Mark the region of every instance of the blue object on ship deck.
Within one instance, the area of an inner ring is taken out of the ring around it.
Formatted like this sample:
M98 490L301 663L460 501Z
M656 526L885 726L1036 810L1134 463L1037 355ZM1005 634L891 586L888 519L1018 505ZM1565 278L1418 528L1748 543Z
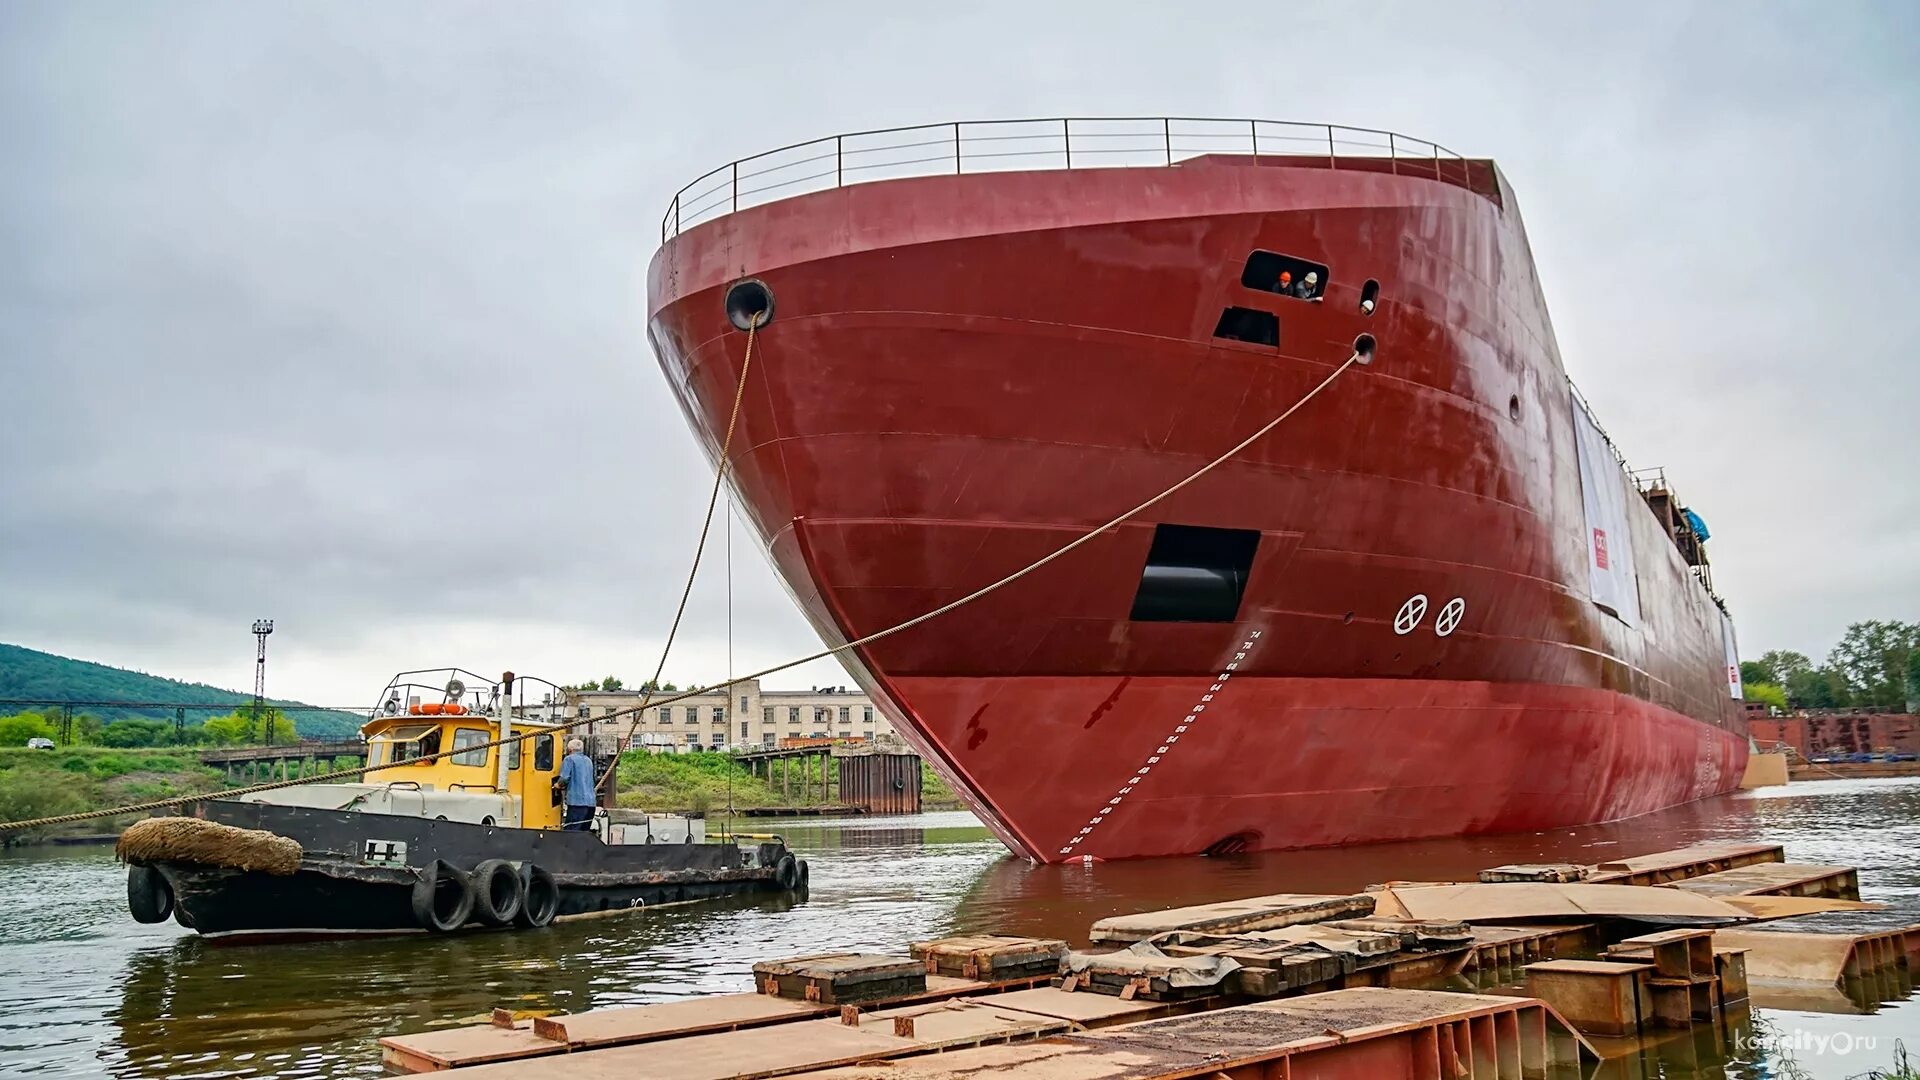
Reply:
M1690 509L1684 509L1682 512L1692 530L1701 542L1710 539L1710 533L1704 521L1697 513Z

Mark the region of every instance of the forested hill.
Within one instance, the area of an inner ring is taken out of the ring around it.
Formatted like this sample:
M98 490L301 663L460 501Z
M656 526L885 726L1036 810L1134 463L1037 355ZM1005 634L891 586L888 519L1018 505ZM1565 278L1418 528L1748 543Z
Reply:
M251 694L176 680L0 643L0 716L24 711L47 712L46 701L156 703L147 707L75 706L75 714L93 715L106 722L133 717L173 722L175 715L171 703L215 706L186 712L189 725L232 712L234 707L251 702ZM271 703L282 708L305 738L353 738L363 717L346 712L314 710L295 702L268 698Z

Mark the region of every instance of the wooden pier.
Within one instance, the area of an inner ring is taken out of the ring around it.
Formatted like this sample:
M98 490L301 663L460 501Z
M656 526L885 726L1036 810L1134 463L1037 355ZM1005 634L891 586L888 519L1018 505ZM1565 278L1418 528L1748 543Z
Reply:
M1588 1033L1629 1046L1661 1029L1726 1026L1771 985L1805 996L1870 981L1880 993L1910 992L1920 961L1920 925L1908 925L1835 893L1858 892L1853 868L1785 864L1776 845L1718 845L1650 855L1594 867L1498 867L1492 884L1400 883L1355 894L1278 894L1102 919L1087 934L1104 951L1074 952L1062 941L977 935L913 944L910 956L828 953L755 964L755 992L521 1020L500 1010L491 1024L380 1039L385 1065L404 1073L456 1069L474 1077L694 1080L783 1076L838 1080L970 1080L1000 1071L1039 1078L1242 1079L1282 1077L1526 1080L1599 1059ZM1817 908L1822 914L1769 921L1727 901L1757 898ZM1433 988L1462 973L1513 988L1487 995ZM1463 904L1498 916L1497 923L1457 916Z
M840 741L828 741L747 751L736 755L736 760L771 787L777 783L783 798L818 799L818 804L772 808L759 812L761 816L818 816L829 812L849 814L912 814L920 812L923 783L922 765L919 756Z

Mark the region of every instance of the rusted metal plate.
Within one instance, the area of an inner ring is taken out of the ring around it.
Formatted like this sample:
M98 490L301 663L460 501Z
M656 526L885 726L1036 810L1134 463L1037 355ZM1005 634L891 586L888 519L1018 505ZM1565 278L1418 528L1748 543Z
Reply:
M1776 895L1859 900L1858 875L1853 867L1833 865L1781 863L1756 864L1702 875L1671 883L1670 887L1708 896Z
M1784 861L1784 848L1777 844L1704 843L1696 845L1601 863L1594 867L1587 880L1593 883L1657 884L1692 878L1701 874L1768 862Z
M1559 1022L1548 1007L1533 999L1381 989L1358 989L1153 1021L1008 1046L991 1046L799 1074L809 1080L975 1080L986 1075L1015 1075L1036 1080L1167 1080L1186 1077L1239 1080L1288 1075L1344 1080L1449 1076L1467 1080L1492 1080L1521 1075L1541 1075L1564 1054L1592 1053L1584 1042L1558 1043L1549 1038L1549 1024Z

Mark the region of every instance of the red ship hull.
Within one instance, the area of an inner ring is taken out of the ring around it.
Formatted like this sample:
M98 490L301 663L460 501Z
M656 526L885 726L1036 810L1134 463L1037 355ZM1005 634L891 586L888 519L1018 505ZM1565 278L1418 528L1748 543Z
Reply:
M664 371L709 453L718 454L746 344L723 310L728 286L751 275L772 291L776 311L758 336L731 459L735 485L782 576L822 636L836 644L891 626L997 580L1182 478L1284 411L1373 335L1378 351L1254 446L1142 515L985 599L842 657L898 728L1014 850L1047 861L1339 844L1612 821L1734 788L1747 754L1725 678L1722 615L1650 511L1636 502L1626 538L1638 560L1639 617L1625 623L1590 598L1573 411L1513 198L1489 163L1474 163L1477 186L1283 160L1202 160L1165 168L1034 172L889 181L810 194L727 215L670 239L650 267L650 335ZM1161 525L1224 530L1253 544L1230 616L1200 622L1140 619L1135 606ZM1277 251L1332 268L1324 298L1312 303L1243 286L1241 271L1252 251ZM1277 346L1215 337L1227 306L1276 315ZM1361 288L1378 282L1378 306L1363 314Z

